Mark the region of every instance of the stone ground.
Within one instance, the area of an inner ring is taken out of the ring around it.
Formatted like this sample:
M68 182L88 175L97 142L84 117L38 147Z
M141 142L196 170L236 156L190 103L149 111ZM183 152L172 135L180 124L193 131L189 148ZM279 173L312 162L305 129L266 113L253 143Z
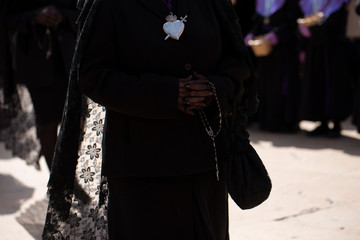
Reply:
M296 134L276 134L250 129L252 143L265 163L273 182L273 189L269 199L264 203L255 209L242 211L230 200L230 235L232 240L360 240L360 135L348 121L344 126L343 137L339 139L315 138L306 137L304 131ZM0 240L36 240L41 239L42 226L47 205L46 198L46 185L49 174L43 159L41 163L42 171L37 171L32 167L26 166L22 160L11 157L9 152L5 150L3 144L0 145ZM315 126L311 123L303 121L300 128L307 131Z

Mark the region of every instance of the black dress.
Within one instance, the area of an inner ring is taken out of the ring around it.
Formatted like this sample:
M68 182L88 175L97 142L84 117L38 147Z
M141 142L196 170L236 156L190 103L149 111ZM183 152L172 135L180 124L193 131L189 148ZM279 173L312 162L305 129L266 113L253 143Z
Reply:
M296 130L298 122L297 114L299 85L298 62L298 56L296 34L296 20L300 13L300 10L297 5L296 1L288 0L281 8L270 16L268 24L264 24L264 16L258 15L251 32L255 36L266 34L272 31L275 33L279 41L277 45L273 47L272 52L267 56L257 58L257 70L259 79L258 84L258 91L260 103L258 114L258 120L261 129L272 131L291 131Z
M197 117L188 116L177 110L176 102L178 77L187 76L193 71L203 72L216 87L225 118L232 106L234 95L241 96L242 117L246 118L256 110L257 104L254 85L254 74L249 68L250 62L231 1L215 0L177 1L174 11L179 17L188 15L185 31L179 41L166 39L162 27L169 12L162 1L152 0L129 1L101 0L78 1L82 9L79 20L80 31L70 76L69 91L49 183L49 206L43 239L60 238L107 239L107 224L112 238L135 239L222 239L228 238L226 175L224 136L219 136L216 143L220 162L220 182L216 180L213 146ZM209 118L216 121L216 108L205 109ZM82 95L79 88L87 95L102 105L95 103ZM196 148L186 142L197 144ZM105 161L101 169L102 157ZM104 131L102 127L106 120Z
M232 98L244 88L240 83L244 76L244 59L235 58L228 48L227 40L222 35L212 2L208 0L196 0L178 1L173 12L179 17L188 16L184 32L180 40L164 39L166 35L161 28L169 11L163 1L153 0L129 1L103 0L100 4L81 63L79 85L84 94L107 108L104 131L103 154L103 175L109 178L109 200L108 215L110 239L214 239L223 240L228 239L227 200L225 164L225 142L223 133L217 138L218 161L221 166L221 181L216 180L214 153L213 145L198 116L191 116L177 110L178 86L178 79L186 77L195 72L203 74L216 86L223 113L230 113Z
M346 52L345 30L346 22L346 12L345 7L343 7L330 15L323 24L310 27L311 37L306 40L306 60L304 68L304 74L301 87L301 93L300 116L301 120L320 121L324 122L329 121L334 121L338 122L343 120L348 117L352 109L353 96L351 86L352 81L348 67Z

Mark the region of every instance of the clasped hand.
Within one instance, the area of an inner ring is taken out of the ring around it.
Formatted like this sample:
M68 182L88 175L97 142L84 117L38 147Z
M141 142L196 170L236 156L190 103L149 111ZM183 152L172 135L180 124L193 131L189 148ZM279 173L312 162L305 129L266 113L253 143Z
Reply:
M44 25L48 27L56 27L62 20L62 16L58 9L56 7L52 6L47 6L38 10L35 17L35 22L39 24Z
M179 79L179 86L178 105L178 109L190 115L195 115L194 110L196 110L209 106L212 102L214 98L214 94L212 88L208 83L208 79L204 76L195 72L193 75L186 78Z

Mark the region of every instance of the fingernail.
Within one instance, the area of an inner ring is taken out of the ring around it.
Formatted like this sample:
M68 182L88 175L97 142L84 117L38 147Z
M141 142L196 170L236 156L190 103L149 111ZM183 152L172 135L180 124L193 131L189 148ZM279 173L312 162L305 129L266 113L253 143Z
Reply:
M190 88L190 86L191 85L187 84L186 83L185 88Z

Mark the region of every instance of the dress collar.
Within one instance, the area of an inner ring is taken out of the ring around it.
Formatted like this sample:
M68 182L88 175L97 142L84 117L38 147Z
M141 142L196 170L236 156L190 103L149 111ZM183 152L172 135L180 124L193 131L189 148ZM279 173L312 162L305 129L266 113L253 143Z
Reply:
M160 0L138 0L139 2L156 15L165 21L166 16L168 16L170 12L166 5ZM185 15L189 15L194 6L197 1L198 0L180 0L174 2L175 9L173 9L173 13L180 19L180 17L184 17Z

